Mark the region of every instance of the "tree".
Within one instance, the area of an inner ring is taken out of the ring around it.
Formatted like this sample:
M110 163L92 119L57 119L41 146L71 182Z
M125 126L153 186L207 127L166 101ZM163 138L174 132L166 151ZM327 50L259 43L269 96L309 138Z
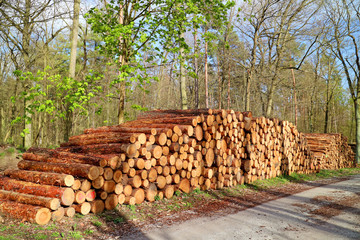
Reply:
M180 50L187 54L190 49L182 34L187 31L190 27L194 27L207 20L211 14L218 19L224 19L224 14L231 4L216 0L204 2L191 0L183 1L177 0L173 1L165 0L158 0L145 2L129 1L124 1L120 0L107 3L101 8L95 8L90 11L88 15L88 20L92 27L93 31L100 35L104 43L100 46L102 53L111 58L114 64L117 64L119 71L117 78L113 81L112 85L119 84L119 102L118 123L124 122L125 86L135 80L145 82L150 80L150 77L141 77L139 73L147 71L140 60L142 54L148 48L153 48L153 55L147 60L155 62L162 58L162 51L176 52ZM181 83L183 106L186 106L186 97L184 91L185 84ZM210 6L212 11L204 12L205 6ZM180 56L180 65L186 64L182 56ZM181 73L183 83L183 74Z
M48 21L62 14L57 12L56 7L59 1L55 0L38 1L26 0L25 2L21 1L12 1L2 2L2 5L0 9L0 19L2 19L0 26L0 36L14 52L18 52L21 57L19 58L12 58L16 61L15 65L17 70L28 71L32 71L32 66L36 58L35 56L36 49L32 40L32 35L37 31L39 23ZM23 139L23 146L28 149L32 143L32 135L31 114L27 110L29 103L25 100L23 108L26 115L24 119L24 128L26 133ZM53 32L52 38L48 39L48 41L52 41L64 28L59 28ZM49 16L45 13L51 9L56 12L56 15ZM23 88L28 89L32 85L28 82L23 82Z
M352 100L354 105L356 124L356 159L357 163L360 163L360 52L359 37L360 31L359 27L360 17L360 10L359 5L356 1L350 0L343 0L341 1L327 1L326 11L328 22L331 27L331 33L328 37L329 43L326 47L329 47L340 62L343 68L344 74L347 81Z

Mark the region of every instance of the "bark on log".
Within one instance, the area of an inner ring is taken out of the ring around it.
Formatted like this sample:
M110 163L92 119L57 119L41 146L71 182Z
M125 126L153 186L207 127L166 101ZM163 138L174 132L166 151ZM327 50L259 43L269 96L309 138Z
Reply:
M62 204L66 206L70 206L74 202L75 196L74 191L70 188L63 188L52 186L46 185L42 185L34 183L26 182L5 177L1 176L0 179L0 185L2 189L10 191L14 191L22 193L35 195L38 196L43 196L52 198L56 198L60 199Z
M74 178L72 175L55 173L43 172L36 171L18 170L12 169L8 169L4 171L4 175L21 180L36 183L50 185L62 186L66 186L71 187L74 183Z
M56 198L52 198L22 193L4 190L0 190L0 199L7 200L8 200L21 203L26 204L36 205L48 208L52 210L57 210L60 206L60 200Z
M11 201L1 199L0 202L0 212L7 215L7 216L27 221L41 225L45 225L46 224L50 221L51 217L51 213L49 209L48 208L44 208L37 206L19 203Z
M86 164L76 164L54 163L48 163L31 161L25 160L21 160L18 164L18 168L23 170L27 170L47 172L53 172L57 173L68 174L78 177L89 178L87 179L93 180L100 176L99 167Z

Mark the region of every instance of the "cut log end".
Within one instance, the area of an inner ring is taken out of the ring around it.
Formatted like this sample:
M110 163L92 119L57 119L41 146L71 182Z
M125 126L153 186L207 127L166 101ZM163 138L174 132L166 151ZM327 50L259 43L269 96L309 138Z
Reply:
M66 188L68 189L65 189L63 194L61 198L61 203L66 206L68 206L72 205L75 199L75 194L73 190L70 188Z
M51 213L49 209L47 208L42 208L38 210L36 214L35 221L37 224L41 225L45 225L50 221L51 217Z

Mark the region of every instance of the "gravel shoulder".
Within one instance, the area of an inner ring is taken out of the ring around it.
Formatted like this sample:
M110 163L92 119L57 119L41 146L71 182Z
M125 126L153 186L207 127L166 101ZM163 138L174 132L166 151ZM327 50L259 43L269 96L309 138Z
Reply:
M321 186L289 196L270 201L249 209L217 218L211 217L201 217L168 227L163 228L150 231L137 236L133 235L134 239L215 239L360 239L360 175L355 175L344 181Z

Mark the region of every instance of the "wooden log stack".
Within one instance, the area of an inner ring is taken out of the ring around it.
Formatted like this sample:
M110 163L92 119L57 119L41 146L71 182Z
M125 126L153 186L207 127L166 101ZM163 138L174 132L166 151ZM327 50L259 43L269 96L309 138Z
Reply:
M321 169L336 169L354 167L355 165L355 160L354 153L349 145L346 137L339 133L306 133L304 135L307 140L308 145L310 149L314 154L314 156L319 162Z
M72 137L55 150L48 149L32 148L23 154L23 160L19 162L18 169L8 169L0 179L0 211L30 221L45 225L50 219L59 220L66 216L72 216L76 213L86 214L90 212L97 213L115 208L119 204L139 204L144 201L155 202L155 197L164 198L171 198L177 190L187 193L197 188L204 190L234 186L238 184L250 183L258 179L268 179L282 174L301 173L311 173L319 170L318 158L314 157L317 153L312 153L307 145L309 140L289 122L261 117L253 117L251 112L237 112L230 110L196 109L198 110L156 110L143 113L135 120L120 125L86 129L83 134ZM12 214L11 207L30 209L25 213ZM346 160L342 160L342 166L346 166Z

